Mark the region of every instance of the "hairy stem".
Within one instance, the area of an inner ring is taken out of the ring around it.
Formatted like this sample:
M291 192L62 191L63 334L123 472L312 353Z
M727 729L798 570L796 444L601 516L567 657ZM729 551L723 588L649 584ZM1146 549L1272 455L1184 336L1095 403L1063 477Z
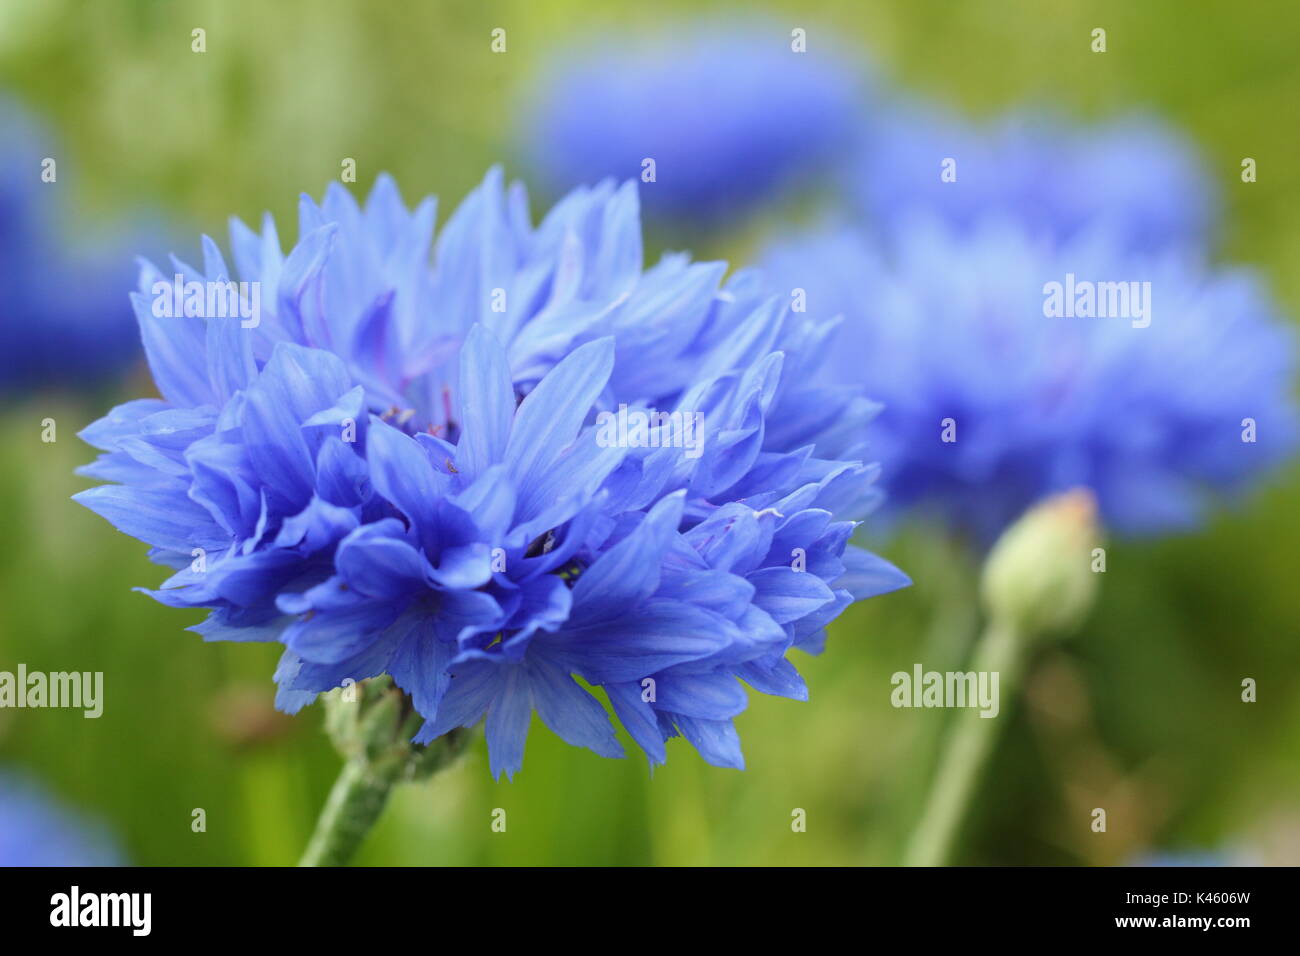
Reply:
M410 742L423 721L408 699L387 677L369 680L346 694L336 691L326 696L326 728L346 761L329 795L299 866L338 866L347 864L381 815L395 785L401 781L424 779L450 765L464 748L469 733L456 729L423 746Z
M327 799L314 832L298 866L345 866L377 821L387 802L398 775L388 767L379 773L362 759L351 759L346 762Z

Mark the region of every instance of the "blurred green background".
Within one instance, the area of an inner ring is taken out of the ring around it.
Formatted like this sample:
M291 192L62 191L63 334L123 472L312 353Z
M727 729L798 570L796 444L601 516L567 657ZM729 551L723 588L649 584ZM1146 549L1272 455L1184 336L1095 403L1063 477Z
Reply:
M509 138L538 59L591 30L637 31L711 6L695 2L595 4L568 0L397 3L359 0L77 2L0 0L0 85L50 121L63 144L60 182L87 221L103 221L143 204L160 206L183 225L182 257L195 257L200 231L224 241L226 217L273 212L290 240L299 192L318 194L350 156L364 190L381 169L395 174L408 199L439 193L441 219L493 162L524 178ZM1152 851L1220 851L1264 862L1300 863L1300 471L1292 467L1242 511L1217 516L1203 532L1152 543L1111 542L1101 603L1079 637L1042 655L1006 731L961 846L963 863L1118 864ZM81 401L42 395L7 405L0 425L0 669L104 671L106 706L98 721L69 710L0 710L0 762L29 767L69 802L109 822L135 864L291 864L298 857L340 763L321 733L319 707L291 719L271 711L276 645L206 645L182 628L198 621L129 590L164 577L137 544L67 499L86 484L71 471L93 455L74 433L122 398L152 393L143 375L116 394ZM916 578L913 589L866 603L836 623L827 655L800 661L813 695L806 705L757 695L738 721L749 770L712 769L679 741L652 778L640 756L614 762L567 746L535 722L523 771L512 784L491 781L481 739L457 769L401 792L360 855L364 864L846 864L894 862L919 809L946 712L891 709L889 675L920 661L929 669L959 668L978 622L970 618L972 567L925 528L870 542ZM1300 314L1300 64L1294 51L1300 16L1292 2L1101 2L806 1L745 5L863 50L885 80L980 114L1030 100L1091 117L1147 105L1188 130L1220 175L1226 209L1221 259L1260 265L1291 317ZM699 256L742 257L771 215L749 233L688 241ZM1241 157L1257 158L1258 183L1239 182ZM1108 808L1109 832L1090 832L1091 808ZM1089 52L1089 31L1107 28L1109 52ZM1240 702L1241 678L1258 680L1258 703ZM492 28L507 29L508 53L489 52ZM41 419L58 420L58 442L40 442ZM192 28L207 30L207 53L190 52ZM207 832L191 832L191 810L206 810ZM791 832L793 809L807 811L807 833ZM491 832L493 809L507 810L507 832Z

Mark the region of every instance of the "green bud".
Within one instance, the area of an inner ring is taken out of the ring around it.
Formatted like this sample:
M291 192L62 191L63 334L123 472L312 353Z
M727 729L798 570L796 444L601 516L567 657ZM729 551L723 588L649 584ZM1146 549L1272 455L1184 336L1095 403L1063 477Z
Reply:
M1004 532L986 559L981 584L982 599L990 616L1028 634L1073 631L1082 621L1093 603L1097 588L1096 575L1091 567L1093 550L1100 542L1095 496L1087 489L1077 489L1048 498L1031 508Z
M411 699L398 688L387 675L360 681L346 692L340 688L322 695L325 706L325 727L336 748L345 759L358 762L370 774L404 780L422 779L453 762L465 748L472 735L462 730L454 730L436 739L426 746L410 743L425 719L415 710Z
M381 814L393 788L402 781L424 779L454 762L470 740L469 732L455 729L423 746L410 742L424 721L411 700L388 676L380 676L325 694L326 728L346 762L324 806L316 828L299 864L303 866L340 865L348 861Z

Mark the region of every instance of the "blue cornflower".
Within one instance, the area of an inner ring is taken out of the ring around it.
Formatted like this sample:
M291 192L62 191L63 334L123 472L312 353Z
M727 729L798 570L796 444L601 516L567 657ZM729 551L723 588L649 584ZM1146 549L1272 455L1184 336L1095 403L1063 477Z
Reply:
M66 169L42 128L10 102L0 102L0 244L0 391L18 391L41 387L88 389L120 373L140 356L135 325L123 289L134 267L130 257L113 242L69 243L61 239L62 203L57 202L63 179L42 183L43 159L56 159L55 175L66 175Z
M900 587L907 579L886 562L847 544L856 520L876 502L875 469L848 457L839 421L786 421L825 400L843 419L863 425L876 409L856 388L820 388L785 379L785 368L810 369L823 326L794 320L780 296L760 296L752 273L720 286L724 266L672 256L643 269L637 191L632 184L577 190L533 227L521 186L506 190L495 170L451 217L433 247L433 200L407 211L390 179L380 179L362 209L337 185L320 204L302 199L299 243L285 256L269 217L258 235L236 220L231 229L238 284L213 241L205 239L203 271L174 261L170 278L146 264L133 300L160 398L127 402L82 433L106 453L83 473L113 482L76 498L152 548L151 557L177 571L153 596L162 603L211 611L195 630L209 639L279 641L286 648L276 675L279 705L292 712L343 682L389 673L425 719L421 742L483 718L494 773L518 770L533 710L560 737L610 757L622 754L602 705L574 677L605 690L625 728L654 761L664 760L664 740L681 732L714 764L742 764L731 719L745 704L737 677L764 692L803 697L807 691L784 655L790 647L820 650L826 624L852 601ZM174 316L178 285L239 290L223 315ZM634 441L610 439L603 415L656 415ZM680 422L703 421L703 441L682 443Z
M936 216L960 230L969 230L991 215L1014 218L1029 232L1063 242L1104 221L1115 240L1137 250L1157 250L1169 245L1204 243L1217 214L1217 192L1199 154L1187 138L1151 115L1131 114L1092 124L1072 125L1049 111L1019 110L979 123L914 100L879 110L860 156L848 166L849 189L866 221L881 234L905 227L911 216Z
M764 261L783 286L805 289L810 309L846 317L830 347L836 381L865 383L886 407L872 429L873 447L889 466L885 482L892 507L930 510L987 542L1029 505L1049 493L1083 485L1095 491L1105 521L1121 532L1145 533L1192 524L1210 492L1231 493L1295 449L1294 338L1257 276L1248 270L1212 270L1190 253L1133 254L1107 222L1062 244L1011 220L988 219L963 230L937 220L919 221L882 246L847 226L773 245ZM1097 282L1122 283L1131 314L1087 317L1088 308L1056 309L1055 292L1086 307L1085 290Z
M530 99L521 134L524 152L541 178L556 191L607 176L642 178L648 211L655 216L711 226L790 190L809 187L855 139L862 74L834 50L826 31L812 30L804 52L795 52L791 28L775 22L744 23L706 21L676 25L673 32L630 44L624 39L601 36L560 54L545 67Z
M102 829L70 811L33 780L12 770L0 770L0 866L39 867L84 866L117 866L122 864L121 853Z
M1260 865L1252 854L1238 850L1151 850L1128 859L1125 865L1136 867L1205 867L1244 866Z

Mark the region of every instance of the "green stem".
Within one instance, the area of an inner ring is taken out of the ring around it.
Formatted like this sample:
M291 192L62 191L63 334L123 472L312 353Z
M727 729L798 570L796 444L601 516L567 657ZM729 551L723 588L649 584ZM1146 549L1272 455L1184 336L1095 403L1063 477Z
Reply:
M346 762L328 797L299 866L346 866L379 818L395 786L399 781L424 779L453 763L465 746L469 735L458 728L422 746L410 742L423 721L408 699L388 678L375 678L358 687L350 700L337 691L326 696L326 727Z
M924 810L903 858L907 866L937 866L948 862L971 799L1004 723L995 717L981 717L978 708L963 708L955 714ZM1029 637L1007 622L995 620L990 622L976 647L972 667L976 673L989 672L999 674L999 717L1006 717L1016 696L1024 666Z
M401 766L394 762L379 773L362 759L353 759L346 762L329 795L314 832L298 866L339 866L346 865L378 819L386 805Z

